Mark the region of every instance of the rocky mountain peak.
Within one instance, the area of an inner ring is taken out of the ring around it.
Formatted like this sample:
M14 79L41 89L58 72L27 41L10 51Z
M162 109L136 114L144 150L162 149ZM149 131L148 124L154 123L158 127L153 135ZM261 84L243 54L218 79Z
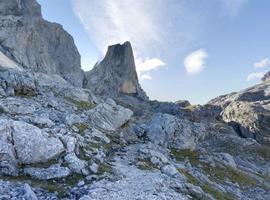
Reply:
M118 96L122 94L134 96L146 100L148 98L145 93L142 89L139 83L137 74L136 69L132 47L129 41L122 44L118 44L109 46L106 54L103 60L95 65L94 69L86 73L85 87L93 89L96 94L101 95L114 96Z
M264 82L265 81L269 81L270 79L270 71L268 72L263 76L261 80Z

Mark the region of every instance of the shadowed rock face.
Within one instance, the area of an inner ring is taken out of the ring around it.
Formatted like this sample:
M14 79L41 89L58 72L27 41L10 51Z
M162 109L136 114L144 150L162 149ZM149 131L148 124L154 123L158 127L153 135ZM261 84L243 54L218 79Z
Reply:
M67 32L63 30L62 26L54 23L47 22L42 18L40 5L34 0L0 0L0 51L19 65L26 69L29 69L36 72L42 72L48 74L58 74L75 86L82 86L83 78L84 76L80 66L80 56L75 45L72 37Z
M104 95L112 97L116 97L122 94L134 96L144 100L148 99L145 93L142 89L138 81L132 48L130 42L127 42L122 45L118 44L109 47L104 59L94 67L94 69L86 73L86 78L85 82L84 87L93 89L94 92L99 95Z

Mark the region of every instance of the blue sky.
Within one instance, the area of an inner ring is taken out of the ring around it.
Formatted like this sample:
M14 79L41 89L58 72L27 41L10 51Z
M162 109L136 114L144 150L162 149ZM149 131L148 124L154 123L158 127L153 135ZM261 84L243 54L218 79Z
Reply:
M259 78L266 72L270 70L270 0L264 0L257 1L251 0L127 0L37 0L42 6L42 11L45 19L62 24L65 29L73 36L82 58L82 66L85 71L91 69L96 62L102 59L108 45L116 43L122 43L128 40L133 44L137 68L142 86L151 99L156 99L166 101L173 101L183 99L187 99L196 104L202 104L214 97L248 87L259 82Z

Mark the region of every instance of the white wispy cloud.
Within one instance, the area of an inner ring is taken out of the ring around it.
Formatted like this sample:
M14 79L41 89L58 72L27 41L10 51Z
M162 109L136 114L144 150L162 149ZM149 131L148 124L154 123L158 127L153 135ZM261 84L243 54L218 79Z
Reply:
M225 10L232 14L238 12L242 6L247 0L230 0L202 1L192 0L188 1L172 0L86 0L71 0L73 4L73 8L74 12L87 32L93 42L104 55L108 45L130 41L133 47L135 58L137 65L137 69L139 76L146 74L150 76L149 72L154 69L157 69L165 63L173 60L180 56L185 52L187 47L193 46L201 41L201 34L207 18L205 8L210 9L215 8ZM204 65L204 61L208 54L203 50L192 56L194 58L187 61L187 70L189 74L193 74L202 70Z
M186 56L185 60L184 61L184 65L187 72L187 73L191 75L196 74L200 72L204 69L205 61L208 57L208 53L203 49L199 49L199 50L193 52Z
M254 66L256 68L264 68L270 66L270 59L269 58L265 58L261 60L260 61L255 63Z
M157 58L152 58L150 59L148 58L144 60L140 59L137 59L135 60L137 71L139 78L144 79L147 77L148 80L153 80L151 79L153 78L149 79L150 75L149 74L145 74L143 73L149 72L153 70L157 69L163 66L165 66L165 63L161 60Z
M247 76L246 80L249 81L257 79L260 79L264 76L265 72L254 72L256 73L251 73Z
M152 77L151 76L147 74L143 74L140 78L142 80L152 80Z
M164 65L162 58L171 59L167 56L176 56L182 50L192 41L197 37L193 36L198 33L198 24L201 23L201 15L197 18L198 12L192 12L191 3L175 0L148 0L146 1L136 0L72 0L74 12L89 35L94 43L104 55L108 45L130 41L133 47L136 60L140 60L140 65L137 66L139 73L145 72ZM154 59L147 59L149 57Z

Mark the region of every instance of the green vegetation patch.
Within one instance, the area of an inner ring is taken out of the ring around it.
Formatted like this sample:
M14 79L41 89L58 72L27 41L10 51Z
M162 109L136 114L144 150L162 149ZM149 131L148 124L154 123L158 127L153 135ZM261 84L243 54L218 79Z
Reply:
M202 183L195 177L189 173L185 170L183 169L179 169L179 172L183 174L187 178L188 182L194 185L199 186L201 187L203 191L209 194L213 197L218 200L232 200L236 198L232 195L233 194L221 192L211 186L210 184L206 183Z
M178 161L184 161L185 159L189 159L190 163L194 166L198 165L199 163L199 153L195 151L191 151L190 149L179 150L181 149L171 149L171 154L173 157L174 158Z
M78 128L80 134L83 134L85 130L89 128L87 124L83 123L77 123L72 125L75 126L77 128Z
M230 167L223 167L215 166L217 167L212 167L209 165L203 165L203 170L208 174L210 179L217 182L222 183L228 179L232 182L237 183L241 186L256 186L257 184L256 180L251 177L247 174L238 170L234 169Z
M144 159L146 160L140 160L140 162L138 166L139 169L144 170L152 170L156 169L156 167L153 163L148 160Z
M61 199L66 197L66 191L68 191L68 188L73 187L81 180L83 179L83 176L82 175L74 174L70 176L62 179L46 180L40 180L34 179L29 176L23 175L16 177L7 176L3 176L2 179L6 181L25 183L27 183L33 187L38 188L40 188L47 191L51 193L57 193L57 197Z
M65 97L65 99L72 103L76 105L77 109L82 111L85 110L89 110L95 107L95 105L87 101L78 101L71 98Z
M112 174L113 170L112 171L112 166L106 163L104 163L100 165L98 169L98 173L96 174L101 175L103 174L106 173Z
M37 92L33 89L29 88L15 88L14 90L15 96L21 97L24 98L30 98L36 96L37 96Z

